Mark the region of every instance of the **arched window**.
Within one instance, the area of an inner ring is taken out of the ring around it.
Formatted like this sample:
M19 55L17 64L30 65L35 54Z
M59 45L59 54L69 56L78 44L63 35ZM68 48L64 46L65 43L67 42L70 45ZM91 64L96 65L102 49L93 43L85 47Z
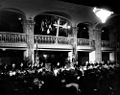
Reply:
M6 11L2 11L1 9L0 14L0 31L11 32L18 32L22 33L23 31L23 24L22 26L23 16L24 18L23 14L17 13L18 12Z
M83 23L80 23L77 25L78 29L77 37L80 38L84 38L89 39L89 35L88 30L89 32L88 25Z
M36 21L34 32L36 33L34 34L48 35L52 35L57 36L55 35L60 36L68 36L68 35L71 31L71 26L69 21L61 17L53 15L43 14L45 15L37 15L35 18L35 23Z
M102 30L101 36L101 40L104 40L109 41L109 29L107 27L103 27Z

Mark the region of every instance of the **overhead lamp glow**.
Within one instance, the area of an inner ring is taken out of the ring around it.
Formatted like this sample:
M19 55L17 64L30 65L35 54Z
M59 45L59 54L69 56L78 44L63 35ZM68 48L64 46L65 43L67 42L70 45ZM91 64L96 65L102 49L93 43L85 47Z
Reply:
M67 24L69 23L65 23L62 27L65 29L70 29L71 27L71 26Z
M105 9L102 9L94 7L93 10L93 11L97 17L101 20L102 23L105 23L109 17L113 14L113 12Z

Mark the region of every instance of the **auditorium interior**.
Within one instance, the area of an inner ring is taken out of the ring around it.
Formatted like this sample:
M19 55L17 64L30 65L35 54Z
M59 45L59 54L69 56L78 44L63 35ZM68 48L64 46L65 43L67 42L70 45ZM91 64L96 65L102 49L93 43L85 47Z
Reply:
M93 11L97 7L80 4L70 2L66 2L67 0L11 0L0 0L0 90L0 95L60 95L64 95L68 94L73 95L119 95L120 91L120 58L119 60L120 52L120 15L112 10L110 10L112 14L110 16L103 24L96 14L99 10Z

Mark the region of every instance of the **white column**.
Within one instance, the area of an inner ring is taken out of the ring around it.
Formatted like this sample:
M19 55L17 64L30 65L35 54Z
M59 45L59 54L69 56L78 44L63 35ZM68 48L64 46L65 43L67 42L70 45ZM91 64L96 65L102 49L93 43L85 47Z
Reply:
M115 52L111 52L110 54L109 52L109 59L111 62L115 62Z
M33 19L30 18L26 20L23 22L24 29L23 27L25 34L26 32L27 38L27 48L24 54L24 56L28 57L30 62L33 63L34 63L34 24L35 24L33 20Z
M73 57L72 61L74 65L75 63L76 65L76 63L78 59L77 46L77 28L75 27L74 26L72 30L73 32L73 40L72 47L73 51L72 49Z
M95 31L94 33L93 28L92 26L89 26L89 45L94 48L95 48L95 33L94 35Z
M95 30L95 54L96 58L95 61L97 62L101 62L102 61L102 57L101 44L101 30L99 28L96 32Z
M60 23L60 19L58 19L57 23L56 27L57 26L56 39L56 43L58 43L58 39L57 41L59 34Z
M28 57L29 55L28 54L28 50L27 48L24 52L24 59Z
M95 52L96 51L93 51L89 53L89 61L90 63L94 63L96 59L95 55L96 57Z
M92 50L89 54L89 62L101 62L102 61L102 57L101 44L101 28L97 28L96 25L92 27L89 27L89 38L91 42L90 46L93 47L93 52Z
M70 61L71 64L72 62L72 58L73 54L72 56L73 52L71 51L69 52L68 53L68 57Z

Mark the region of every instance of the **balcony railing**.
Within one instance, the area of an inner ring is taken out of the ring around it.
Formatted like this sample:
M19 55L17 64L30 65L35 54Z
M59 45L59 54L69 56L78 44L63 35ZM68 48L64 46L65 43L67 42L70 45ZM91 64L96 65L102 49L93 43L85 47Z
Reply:
M37 35L33 36L36 37L34 39L35 43L44 44L49 43L47 44L52 44L56 43L59 44L63 44L72 45L72 43L74 39L73 37L59 37L61 36L57 37L55 36L41 35ZM89 39L80 38L79 37L77 41L78 45L89 45L90 42Z
M27 41L27 39L26 34L22 33L18 33L4 32L0 32L0 42L5 43L26 43Z
M89 39L79 38L77 40L77 44L80 45L84 45L89 46L89 42L90 43Z
M120 42L117 43L117 48L120 48Z
M52 36L42 35L34 35L34 42L36 43L43 44L47 44L45 43L49 44L52 44L56 42L56 36Z
M59 36L59 37L47 35L34 35L34 43L43 44L59 44L68 45L72 45L74 41L74 38L72 37L65 37ZM23 33L19 33L7 32L0 32L0 43L27 43L27 37L28 39L27 34ZM88 40L90 39L79 38L77 39L77 43L78 47L80 45L85 45L89 46L90 41Z
M72 37L58 37L57 39L57 43L60 44L71 44L73 39Z
M109 41L102 40L104 41L101 42L101 46L104 47L111 47L111 45Z

